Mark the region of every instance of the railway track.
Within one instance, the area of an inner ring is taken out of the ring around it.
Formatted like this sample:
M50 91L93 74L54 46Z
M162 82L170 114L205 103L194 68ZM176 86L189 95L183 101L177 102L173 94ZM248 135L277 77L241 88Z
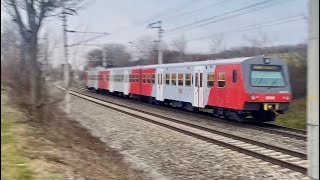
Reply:
M201 126L195 124L182 121L146 111L132 107L128 107L124 105L105 100L98 97L94 95L89 95L83 92L78 92L74 90L71 90L71 94L78 97L86 100L103 106L108 108L140 119L161 126L207 142L221 146L244 154L278 165L282 167L286 168L305 174L307 173L307 160L306 154L275 146L267 144L231 134L226 133L222 131L213 130L207 127ZM62 87L57 87L61 90L65 90Z
M212 116L212 114L207 112L202 112L202 111L197 113L179 110L177 109L168 108L163 106L159 106L156 108L159 108L172 111L172 112L176 112L180 113L196 118L200 118L204 120L212 121L213 120L216 122L233 125L235 125L238 127L248 128L272 134L280 135L284 137L294 138L299 140L306 141L306 132L305 130L290 128L282 126L280 126L268 123L258 124L249 124L247 123L245 124L232 121L227 121L224 119L220 119ZM89 91L81 85L77 85L74 85L74 88L79 89L81 89L85 91ZM144 104L146 103L139 102L129 99L127 99L133 102L138 103Z

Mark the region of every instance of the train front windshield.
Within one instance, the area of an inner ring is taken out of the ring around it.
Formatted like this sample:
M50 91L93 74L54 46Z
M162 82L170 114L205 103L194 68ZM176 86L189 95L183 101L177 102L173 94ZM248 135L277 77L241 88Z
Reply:
M258 65L254 65L251 72L251 85L257 87L281 87L285 86L285 83L282 71L280 66L276 66Z

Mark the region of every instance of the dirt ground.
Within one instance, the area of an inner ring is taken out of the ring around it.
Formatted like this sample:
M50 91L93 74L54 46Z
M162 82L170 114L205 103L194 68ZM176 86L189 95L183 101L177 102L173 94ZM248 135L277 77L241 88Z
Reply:
M29 169L35 172L34 179L42 179L45 177L49 177L45 174L58 174L53 179L92 179L96 180L117 179L137 179L141 180L145 179L149 179L142 170L133 169L127 162L125 162L122 155L113 149L109 147L99 139L93 136L83 127L77 122L69 118L53 104L48 106L48 118L42 122L32 121L28 118L25 118L18 123L25 124L26 129L21 134L20 141L22 141L23 151L29 159L28 163ZM8 93L8 101L7 106L20 109L27 116L28 113L21 106L17 106L18 102L17 94L12 93Z

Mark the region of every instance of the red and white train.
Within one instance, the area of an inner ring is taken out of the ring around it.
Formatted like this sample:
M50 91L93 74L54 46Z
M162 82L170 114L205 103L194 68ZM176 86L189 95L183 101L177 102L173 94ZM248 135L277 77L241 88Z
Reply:
M260 56L258 57L251 57L217 60L209 60L205 61L142 66L113 68L104 68L100 67L91 69L85 73L84 80L85 86L89 89L93 89L110 93L120 94L131 98L140 99L154 103L165 104L175 107L187 108L187 110L196 111L202 108L213 109L213 114L219 116L223 116L229 119L233 119L241 122L249 120L262 122L269 121L273 121L278 113L282 114L287 110L292 99L291 90L286 62L277 58Z

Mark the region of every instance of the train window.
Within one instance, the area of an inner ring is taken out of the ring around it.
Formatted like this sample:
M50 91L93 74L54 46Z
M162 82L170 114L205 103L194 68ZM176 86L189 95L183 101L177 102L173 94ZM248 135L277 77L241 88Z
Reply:
M148 77L149 82L147 82L151 84L152 82L152 74L149 74L149 79Z
M106 75L106 80L109 81L109 74Z
M134 76L134 82L139 82L139 77L136 73Z
M136 82L140 82L140 75L138 73L136 76Z
M103 79L103 76L102 75L98 75L98 79L101 80Z
M152 84L155 84L155 74L153 72L151 79L152 77Z
M210 88L214 87L214 74L212 73L213 74L208 74L207 77L207 87Z
M200 73L200 82L199 87L202 87L203 75L203 73Z
M237 70L233 70L233 83L237 83Z
M196 73L195 76L195 87L199 86L198 85L198 73Z
M142 76L142 82L145 83L146 83L146 75L144 73Z
M193 86L193 75L191 75L191 83Z
M129 82L134 82L132 81L133 79L131 73L129 76Z
M191 74L185 74L185 84L186 86L190 86L191 84Z
M146 74L145 78L146 80L145 79L146 83L150 84L148 83L150 83L150 79L149 74Z
M166 84L169 85L170 85L170 74L166 74Z
M221 88L225 87L226 81L226 73L218 73L218 87Z
M161 73L160 84L161 85L162 85L162 81L163 77Z
M171 74L171 85L176 85L176 74Z
M179 86L183 86L183 74L178 74L178 84Z

